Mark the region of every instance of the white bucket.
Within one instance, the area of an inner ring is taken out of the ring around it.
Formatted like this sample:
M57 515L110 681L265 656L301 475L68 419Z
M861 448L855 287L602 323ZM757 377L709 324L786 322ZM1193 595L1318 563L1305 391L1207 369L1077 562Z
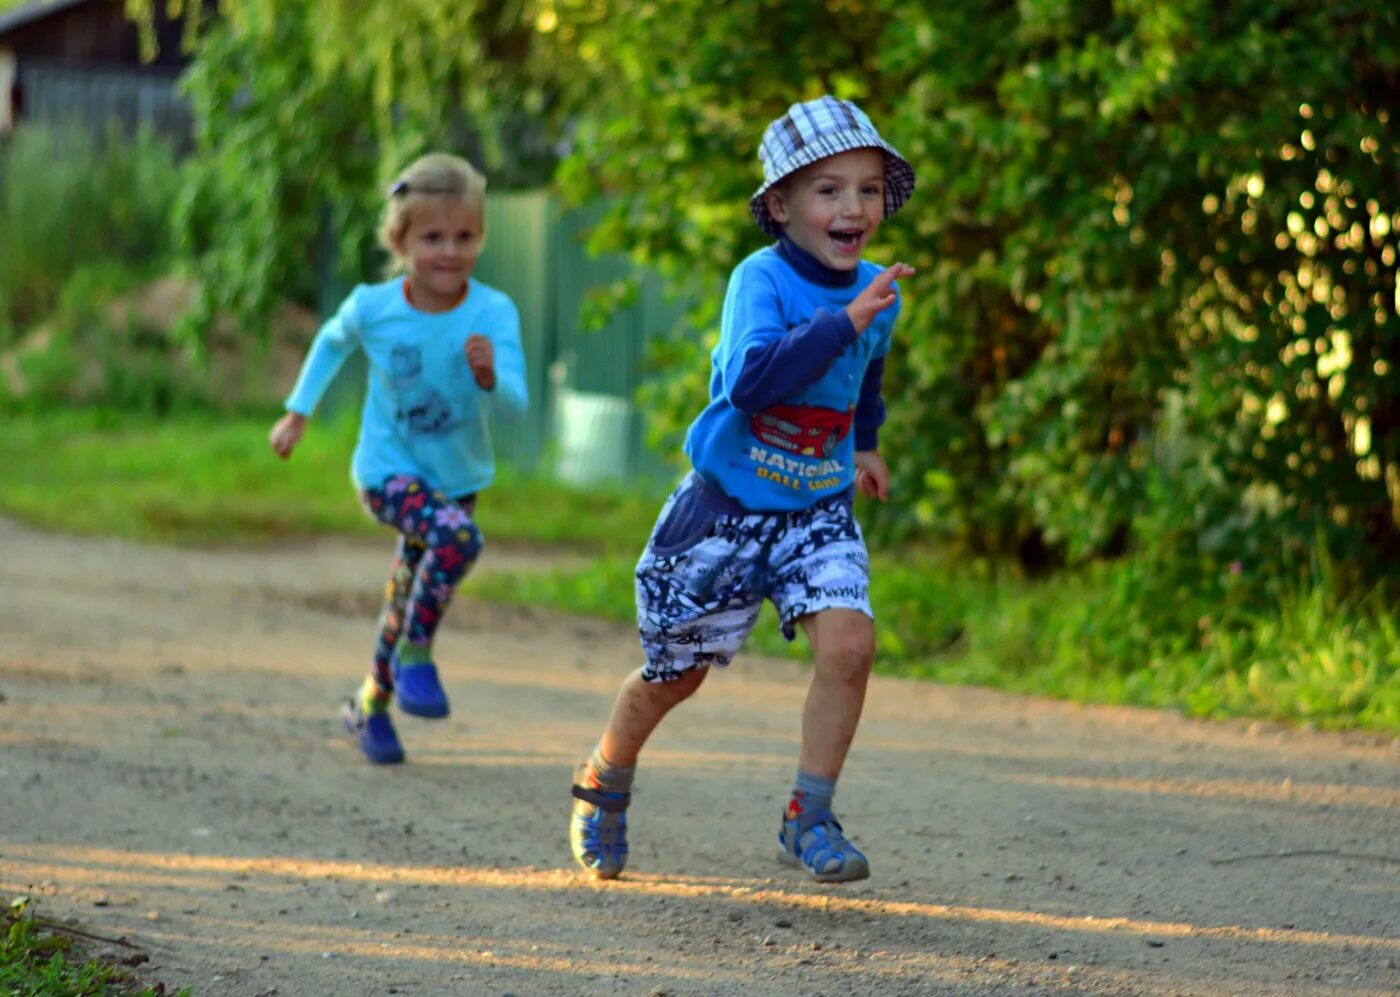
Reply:
M556 476L566 484L589 485L611 480L623 480L627 474L632 405L626 399L612 395L575 391L562 385L557 388L556 427L555 437L558 446L555 469Z

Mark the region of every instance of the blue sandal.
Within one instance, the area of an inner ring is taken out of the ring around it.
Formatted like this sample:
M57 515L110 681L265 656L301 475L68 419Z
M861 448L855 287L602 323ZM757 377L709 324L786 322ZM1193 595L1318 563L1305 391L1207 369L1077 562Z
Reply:
M832 813L827 811L808 815L806 821L786 818L778 834L778 859L786 865L805 868L817 882L843 882L866 879L870 874L868 858L845 837L840 824Z
M625 866L628 855L626 811L631 794L627 792L608 792L576 784L571 787L574 800L570 826L570 846L575 862L601 879L617 878Z
M358 740L360 749L369 761L376 764L395 764L404 761L404 752L387 711L364 713L354 699L346 702L342 710L342 720L347 731Z

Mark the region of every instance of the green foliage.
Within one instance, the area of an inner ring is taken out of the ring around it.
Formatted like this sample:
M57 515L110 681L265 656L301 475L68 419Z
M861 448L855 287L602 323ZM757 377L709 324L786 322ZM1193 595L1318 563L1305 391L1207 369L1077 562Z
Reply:
M37 916L30 897L18 897L0 917L0 992L28 997L115 997L122 994L131 997L156 997L158 990L133 983L130 973L118 966L107 965L95 960L73 961L73 941L61 927L49 924ZM188 995L190 991L182 989L179 995Z
M417 155L441 146L465 153L487 168L494 183L539 183L548 175L546 136L530 123L545 99L525 69L532 33L513 5L497 2L359 4L294 1L282 3L237 2L221 5L222 20L201 30L186 87L196 110L197 149L179 215L184 253L194 260L207 293L187 329L206 332L217 311L248 321L265 316L284 297L315 305L322 290L334 283L372 278L376 256L374 235L389 179Z
M1278 2L1066 5L1048 1L930 8L809 2L712 6L673 2L633 8L559 5L597 58L587 64L589 103L560 179L578 200L622 191L594 241L705 285L762 241L743 208L759 176L750 155L762 127L789 102L827 91L859 100L920 171L915 200L881 232L878 258L915 264L887 389L892 419L883 436L900 498L876 520L886 536L933 530L972 551L1029 552L1075 560L1158 541L1142 517L1178 515L1195 540L1250 556L1267 548L1310 549L1321 528L1332 551L1364 575L1400 561L1400 411L1394 367L1397 345L1394 163L1400 151L1393 80L1400 69L1400 14L1393 4ZM676 380L649 393L674 433L701 405L706 342L665 346ZM1194 460L1153 476L1167 435L1188 443Z
M116 259L132 271L151 272L168 258L171 249L170 214L179 175L169 146L145 134L130 142L111 135L99 141L86 131L55 130L39 125L28 125L0 144L0 314L0 348L17 337L57 306L62 288L78 269Z
M196 149L178 208L177 223L183 256L193 261L206 293L188 329L206 333L216 312L227 312L249 321L251 329L284 297L313 304L331 247L322 243L323 211L333 212L329 222L348 233L339 257L348 269L362 260L373 224L373 193L376 164L372 146L369 81L361 74L345 73L334 79L315 71L314 35L305 4L260 4L249 7L241 17L230 16L204 32L185 86L196 110Z
M221 305L247 315L291 290L307 300L316 285L324 206L332 206L346 276L362 274L379 185L411 155L430 145L474 143L490 166L507 165L511 148L545 145L511 125L555 126L572 144L557 179L576 201L609 200L592 245L622 251L701 295L698 328L715 329L717 284L743 254L763 243L744 206L759 177L752 153L762 126L791 101L829 91L860 100L920 171L915 200L884 228L875 256L915 263L887 393L892 419L883 436L898 496L872 523L883 536L936 533L970 552L1018 553L1026 563L1078 562L1160 542L1146 522L1175 514L1188 521L1177 553L1200 545L1254 556L1305 552L1319 535L1360 580L1400 561L1400 404L1395 387L1396 315L1395 86L1400 66L1400 7L1375 0L1322 5L1296 0L1065 5L1057 0L915 8L886 1L611 5L587 1L275 5L244 1L202 38L191 88L199 110L201 178L188 203L186 231ZM658 437L672 442L702 402L709 335L687 343L658 336L661 378L645 391ZM1154 470L1168 445L1192 453L1168 474Z
M92 265L82 264L70 276L41 329L11 352L13 378L0 379L0 408L16 411L36 411L76 404L101 404L133 411L166 412L183 401L195 402L198 398L185 371L179 370L172 359L173 347L159 332L146 327L128 310L114 309L112 302L120 294L138 287L146 276L111 260Z

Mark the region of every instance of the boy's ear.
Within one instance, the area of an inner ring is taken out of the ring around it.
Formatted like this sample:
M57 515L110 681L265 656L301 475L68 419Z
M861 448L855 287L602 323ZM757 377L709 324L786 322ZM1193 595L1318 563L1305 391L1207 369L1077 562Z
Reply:
M780 187L775 186L765 193L765 202L770 215L777 223L785 225L788 221L788 215Z

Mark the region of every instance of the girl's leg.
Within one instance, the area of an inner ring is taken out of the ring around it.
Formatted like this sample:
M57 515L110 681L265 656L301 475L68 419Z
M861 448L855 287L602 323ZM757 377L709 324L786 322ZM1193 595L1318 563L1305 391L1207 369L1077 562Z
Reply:
M480 532L471 518L476 498L469 496L453 501L418 477L403 475L390 478L382 487L365 491L365 505L374 516L402 533L401 555L388 591L375 660L375 686L392 689L397 683L401 708L409 712L430 717L446 716L449 707L433 666L431 647L437 628L455 590L483 547Z
M416 476L400 475L389 479L381 488L365 490L366 505L376 518L402 533L401 553L387 594L386 616L393 613L401 597L404 609L385 621L380 633L383 638L397 637L420 646L429 646L454 591L482 550L482 535L472 519L475 495L454 501Z
M371 675L379 690L387 695L393 691L392 663L394 652L400 640L410 592L426 547L420 540L401 535L385 592L385 601L379 620L379 630L373 655Z
M385 594L385 604L380 614L379 632L369 674L363 681L355 697L346 707L343 718L346 727L359 742L362 751L371 762L385 764L402 761L404 753L388 711L394 687L394 679L391 666L393 648L402 625L404 609L417 565L425 549L422 544L401 535ZM367 507L371 501L365 496Z

